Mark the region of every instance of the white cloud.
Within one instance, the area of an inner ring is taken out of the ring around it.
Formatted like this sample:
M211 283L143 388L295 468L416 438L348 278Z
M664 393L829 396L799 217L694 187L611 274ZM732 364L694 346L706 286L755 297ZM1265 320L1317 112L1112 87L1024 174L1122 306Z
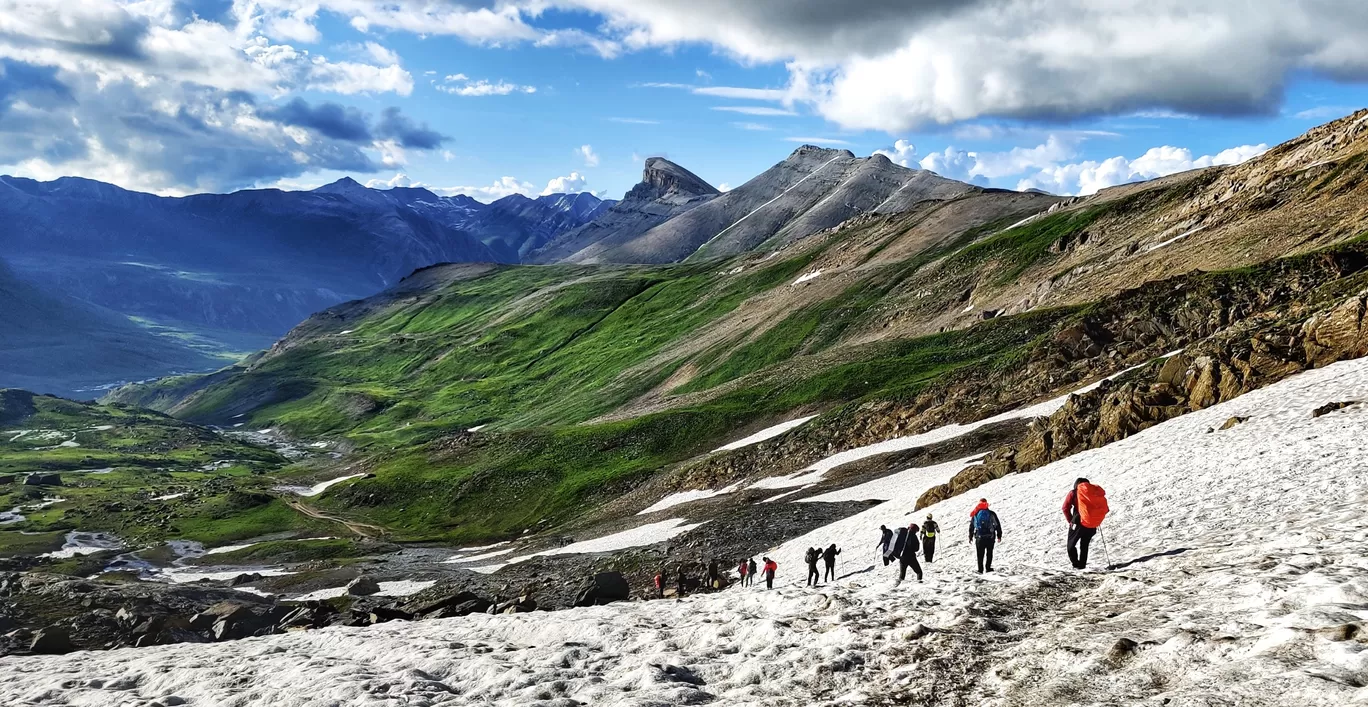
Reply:
M704 87L694 87L691 92L695 94L716 97L732 99L770 101L783 101L786 96L786 91L775 89L764 89L718 86L706 86Z
M789 98L809 101L819 114L845 128L901 132L929 125L946 125L985 116L1044 119L1103 114L1200 115L1267 114L1277 109L1291 75L1302 74L1340 80L1368 81L1368 4L1359 0L1322 0L1293 3L1251 3L1247 0L1112 0L1102 3L1091 0L921 0L911 12L907 0L867 0L856 3L833 3L828 0L556 0L555 4L603 13L608 29L630 49L705 43L745 62L787 62L790 76Z
M760 116L793 116L798 115L791 110L759 106L718 106L712 108L712 110L738 113L747 115Z
M392 65L396 65L401 63L400 57L393 51L373 41L368 41L364 45L366 51L372 59L381 64Z
M1169 146L1154 147L1133 161L1119 155L1102 161L1090 161L1052 166L1020 181L1016 187L1020 190L1034 188L1061 194L1091 194L1105 188L1131 182L1145 180L1189 170L1219 165L1239 164L1268 150L1267 144L1236 146L1213 155L1193 156L1189 149Z
M1346 106L1331 105L1333 106L1319 106L1308 109L1302 110L1293 114L1293 117L1300 120L1323 121L1328 121L1343 117L1357 110L1357 108Z
M770 131L774 129L771 126L759 123L751 122L736 122L732 125L743 130L754 131Z
M596 167L599 163L599 156L593 150L591 145L586 144L579 147L576 152L584 161L586 167Z
M733 187L728 183L724 182L717 185L718 191L724 193L730 191Z
M531 183L520 181L510 175L498 179L488 186L461 186L429 188L433 192L441 195L452 196L459 194L464 194L481 201L489 202L515 194L521 194L525 196L534 196L537 192L536 187Z
M576 193L586 191L587 178L577 172L572 171L568 176L556 177L550 180L540 195L545 195L561 193Z
M453 95L469 97L498 95L503 96L515 93L532 94L536 92L536 87L529 85L520 85L506 82L502 80L492 83L484 79L472 81L464 74L458 73L446 76L443 84L438 84L434 87L439 91Z
M850 145L851 143L845 140L835 138L819 137L788 137L783 139L788 142L818 145Z
M695 73L697 78L706 81L712 81L712 75L708 72L702 69L696 69Z
M370 179L364 185L370 188L381 189L386 189L400 187L419 187L426 186L420 183L416 183L403 172L399 172L389 179Z
M1076 143L1083 138L1076 135L1050 134L1044 143L1034 147L1015 147L1008 151L994 152L961 150L951 146L940 152L933 152L920 161L921 167L947 177L985 185L988 180L1017 175L1032 169L1054 168L1059 162L1076 156Z
M917 150L914 144L904 139L900 139L895 142L894 147L877 150L872 154L882 154L891 161L904 167L908 167L910 163L914 161L917 154Z

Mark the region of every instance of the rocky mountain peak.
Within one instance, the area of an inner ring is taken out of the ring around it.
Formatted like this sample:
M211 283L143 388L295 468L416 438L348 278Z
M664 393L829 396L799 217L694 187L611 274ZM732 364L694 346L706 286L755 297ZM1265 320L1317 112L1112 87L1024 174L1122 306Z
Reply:
M810 159L814 157L820 157L828 160L839 157L855 158L854 153L849 150L843 149L824 148L819 146L808 144L804 144L791 153L788 160L801 159Z
M717 189L688 170L664 158L653 157L646 160L643 172L642 182L629 193L628 198L634 197L653 199L668 196L696 197L701 196L715 196L721 193Z

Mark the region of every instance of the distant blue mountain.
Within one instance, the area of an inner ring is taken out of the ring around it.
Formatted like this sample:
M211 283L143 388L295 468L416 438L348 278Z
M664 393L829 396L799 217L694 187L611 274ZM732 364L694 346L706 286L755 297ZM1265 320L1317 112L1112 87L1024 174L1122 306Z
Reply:
M203 348L242 351L264 348L310 314L343 301L370 296L419 268L442 262L520 262L523 256L564 232L585 224L610 204L590 194L544 196L534 199L515 194L487 205L463 195L444 197L422 188L370 189L348 178L311 191L252 190L171 198L139 193L84 178L63 178L48 182L0 176L0 254L13 272L13 279L59 301L83 303L164 333L177 333Z

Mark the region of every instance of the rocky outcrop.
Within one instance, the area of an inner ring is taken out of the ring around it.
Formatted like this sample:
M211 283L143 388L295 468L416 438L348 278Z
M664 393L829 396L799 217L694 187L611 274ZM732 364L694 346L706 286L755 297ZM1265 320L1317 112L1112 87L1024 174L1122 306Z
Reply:
M630 588L626 579L621 572L612 571L598 573L593 576L577 597L574 606L581 607L607 604L616 601L624 601L630 598Z

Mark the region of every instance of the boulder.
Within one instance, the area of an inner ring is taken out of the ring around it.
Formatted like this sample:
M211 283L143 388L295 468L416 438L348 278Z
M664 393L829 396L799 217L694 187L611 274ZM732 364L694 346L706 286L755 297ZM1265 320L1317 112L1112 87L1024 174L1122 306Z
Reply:
M469 591L463 591L420 603L409 603L405 609L415 615L426 616L437 613L455 606L462 606L474 602L482 603L482 607L472 613L484 612L490 602Z
M1248 420L1248 417L1238 416L1233 416L1220 426L1219 430L1228 430Z
M619 571L597 573L579 593L573 606L580 607L607 604L616 601L623 601L630 598L630 587L626 579Z
M72 645L68 631L64 628L59 626L50 626L40 630L34 635L30 645L30 652L37 654L65 654L77 649Z
M349 595L356 596L370 596L379 592L380 588L377 582L373 579L363 575L355 579L346 586L346 590Z
M1312 417L1317 418L1326 414L1349 407L1353 405L1359 404L1359 401L1340 401L1328 403L1313 410Z
M263 576L259 573L246 573L237 575L228 582L229 586L234 587L242 586L262 580Z
M35 486L62 486L63 484L59 474L32 473L25 477L24 485Z

